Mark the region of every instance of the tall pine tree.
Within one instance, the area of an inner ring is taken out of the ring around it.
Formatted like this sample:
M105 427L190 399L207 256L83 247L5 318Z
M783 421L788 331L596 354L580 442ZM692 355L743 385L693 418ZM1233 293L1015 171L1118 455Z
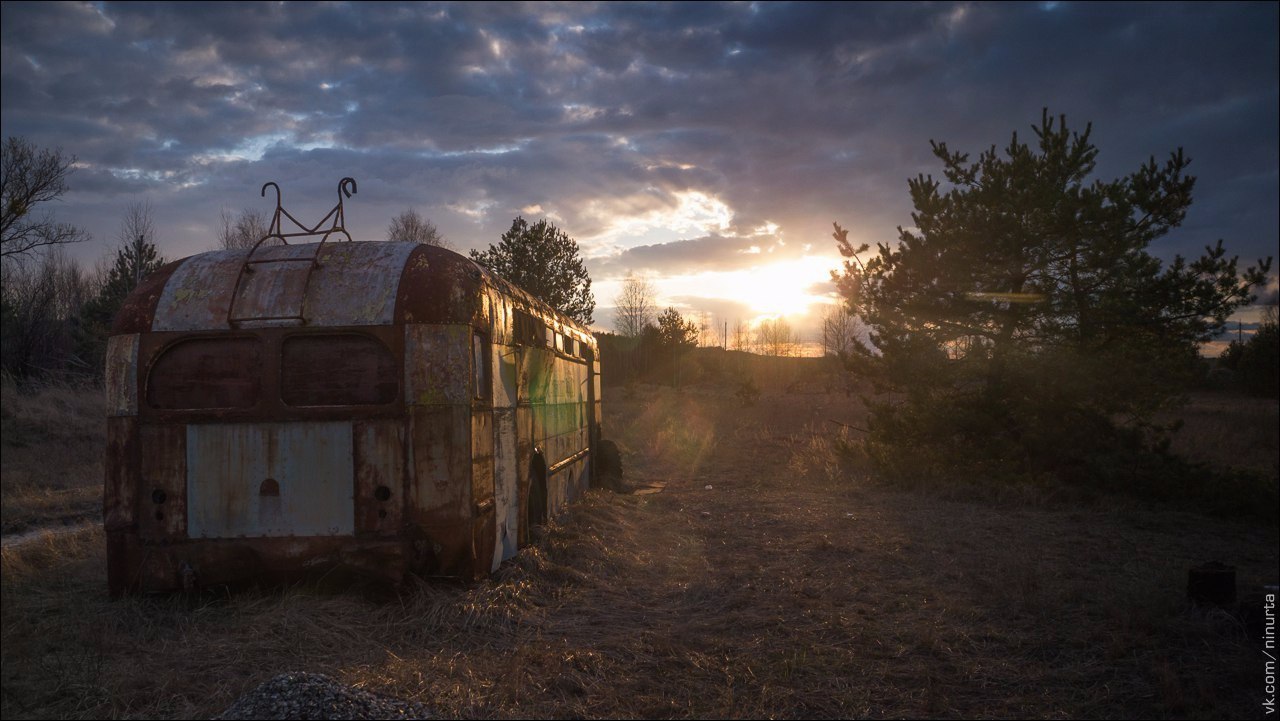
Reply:
M114 261L97 296L88 302L82 311L78 336L78 354L83 362L101 374L105 358L106 344L114 318L126 298L141 282L145 277L165 264L165 259L159 255L155 244L147 239L145 235L139 234L129 242L123 243L118 247Z
M498 245L492 245L485 251L471 250L471 258L584 325L592 323L595 301L591 289L591 281L574 240L556 226L543 220L531 225L521 217L517 217L508 231L502 235Z
M1189 161L1178 149L1162 164L1153 158L1131 174L1112 180L1094 179L1097 150L1090 141L1090 126L1076 133L1046 111L1030 145L1015 136L1002 153L993 146L974 161L938 142L931 147L943 166L943 180L923 175L909 181L913 228L899 228L899 243L882 245L865 265L856 257L869 247L854 247L838 224L834 238L847 261L835 278L851 310L869 326L883 376L905 402L876 408L869 447L882 465L906 474L1011 471L1017 474L1087 475L1088 457L1136 443L1116 421L1140 422L1179 398L1200 349L1236 308L1252 300L1251 289L1263 281L1271 259L1242 270L1219 241L1197 259L1163 263L1149 252L1149 245L1183 222L1195 179L1185 173ZM928 458L936 460L930 470L916 462Z

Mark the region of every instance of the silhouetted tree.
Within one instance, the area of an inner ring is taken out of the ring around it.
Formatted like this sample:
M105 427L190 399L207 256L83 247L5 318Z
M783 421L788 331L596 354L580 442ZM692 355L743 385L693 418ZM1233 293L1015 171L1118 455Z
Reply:
M106 341L114 318L126 298L144 278L161 267L167 261L159 255L153 238L139 233L128 240L129 235L141 228L152 229L151 210L149 204L134 204L129 207L121 231L121 239L112 265L108 268L101 287L96 296L86 304L81 319L80 355L95 372L100 373L105 356Z
M485 251L470 250L471 258L581 323L591 324L595 301L591 291L591 280L580 256L576 242L560 229L543 219L530 226L522 217L517 217L508 231L502 235L499 244L491 246Z
M788 322L783 318L762 320L757 327L755 334L755 342L756 352L761 355L780 357L790 357L798 354L799 348L799 339Z
M84 272L76 261L55 248L40 253L40 264L26 263L5 264L2 269L3 279L0 283L0 350L4 370L16 378L43 378L93 373L90 363L78 354L79 328L83 306L96 294L98 282L93 274Z
M403 242L410 242L443 247L448 247L434 224L420 216L415 209L411 208L394 217L388 227L387 236L388 241Z
M1277 307L1273 305L1265 307L1262 321L1252 335L1246 340L1233 340L1219 357L1220 366L1235 372L1238 386L1246 392L1255 395L1273 397L1280 395L1280 381L1276 372L1280 365L1280 327L1277 322Z
M743 351L747 350L751 342L751 329L747 322L738 319L735 322L729 334L728 347L733 350Z
M821 313L822 343L824 355L834 356L843 359L849 355L855 342L853 318L842 305L828 305Z
M652 324L655 319L656 303L655 299L656 293L652 285L646 278L628 273L621 290L615 301L616 308L614 326L618 333L627 337L638 337L646 327Z
M233 216L230 211L223 209L220 214L220 223L218 231L218 244L221 249L230 250L252 248L267 235L269 228L269 221L263 213L250 209L243 209L238 216ZM281 244L279 238L271 238L262 245Z
M658 332L661 343L665 348L674 351L682 351L696 346L699 334L699 326L694 322L685 320L681 314L673 307L668 307L658 318Z
M1270 258L1241 272L1220 241L1194 262L1178 257L1166 265L1148 253L1147 246L1181 223L1189 206L1194 179L1184 173L1189 162L1179 149L1161 164L1153 158L1128 176L1108 181L1093 178L1097 151L1089 140L1091 126L1074 133L1045 110L1032 147L1014 136L1002 154L993 146L974 161L943 143L930 142L942 165L945 184L927 175L910 180L913 229L899 229L899 243L882 245L865 265L856 257L869 247L854 247L838 224L834 236L845 261L842 273L833 274L849 306L869 326L883 376L907 403L875 408L869 447L881 465L908 473L999 467L1016 471L1085 477L1091 452L1107 453L1132 437L1114 424L1117 418L1141 419L1176 400L1195 365L1198 349L1237 307L1251 301L1251 289L1263 280ZM920 468L921 459L936 461L930 469ZM934 448L938 455L920 454L921 448Z
M39 204L57 199L67 192L66 178L73 172L74 156L64 156L60 150L38 149L23 138L9 137L0 148L0 259L23 257L40 248L84 241L90 236L74 226L55 222L51 214L37 215Z

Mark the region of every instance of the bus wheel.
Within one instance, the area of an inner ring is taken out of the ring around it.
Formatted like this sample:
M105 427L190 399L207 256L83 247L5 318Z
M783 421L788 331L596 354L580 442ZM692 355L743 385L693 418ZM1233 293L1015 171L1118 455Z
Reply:
M599 455L596 465L596 471L599 477L597 482L597 486L618 492L622 492L622 461L620 452L616 444L609 440L602 440L599 444Z
M527 537L530 542L535 540L533 530L538 527L546 525L547 519L547 491L545 473L539 468L531 477L530 482L526 513L526 521Z

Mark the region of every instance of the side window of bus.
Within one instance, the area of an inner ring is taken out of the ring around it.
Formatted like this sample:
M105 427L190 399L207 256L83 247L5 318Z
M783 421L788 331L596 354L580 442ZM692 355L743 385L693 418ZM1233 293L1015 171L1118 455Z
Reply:
M477 399L485 400L492 397L491 367L489 356L487 339L481 333L474 333L472 346L473 388L473 396Z
M339 334L312 334L291 336L285 339L282 348L280 380L282 401L291 406L381 405L393 402L399 396L399 377L396 360L388 348L375 338L355 333Z
M196 339L181 341L166 349L153 365L147 377L146 398L151 408L181 410L249 408L257 405L260 396L263 361L261 344L257 338L234 338Z

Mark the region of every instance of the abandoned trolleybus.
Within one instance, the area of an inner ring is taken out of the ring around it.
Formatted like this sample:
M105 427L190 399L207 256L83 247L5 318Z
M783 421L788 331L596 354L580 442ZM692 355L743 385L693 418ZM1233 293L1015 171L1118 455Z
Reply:
M409 573L474 577L490 573L528 541L530 531L589 487L600 433L600 371L596 341L589 331L472 261L446 249L406 242L323 242L208 252L169 264L143 282L127 300L113 327L107 352L108 437L104 510L111 594L182 589L250 580L290 578L314 567L347 566L395 581Z

